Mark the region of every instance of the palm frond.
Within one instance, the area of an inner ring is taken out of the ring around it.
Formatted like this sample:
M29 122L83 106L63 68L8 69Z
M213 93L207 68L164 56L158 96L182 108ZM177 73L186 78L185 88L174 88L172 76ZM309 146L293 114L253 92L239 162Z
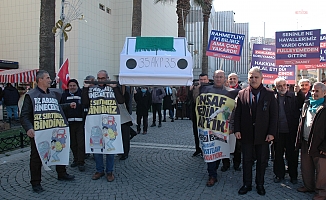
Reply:
M154 4L156 4L160 2L163 4L167 3L168 2L172 3L175 1L173 0L154 0Z

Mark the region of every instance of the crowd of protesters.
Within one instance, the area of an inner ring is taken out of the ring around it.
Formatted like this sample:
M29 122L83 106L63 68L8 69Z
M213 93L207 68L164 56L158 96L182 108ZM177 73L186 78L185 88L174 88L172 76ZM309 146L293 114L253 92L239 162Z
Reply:
M273 156L274 183L285 181L287 171L292 184L298 184L298 166L299 151L301 158L301 170L304 185L298 188L297 192L317 192L313 199L326 199L326 175L323 170L326 164L326 130L324 121L326 116L325 103L326 86L321 82L317 82L312 85L308 79L301 79L291 92L285 79L279 78L275 79L274 84L275 88L271 90L263 85L263 77L259 68L252 68L248 73L248 86L240 86L237 74L233 73L226 76L223 70L217 70L214 74L212 82L206 74L200 74L198 80L191 86L172 87L168 86L156 87L134 87L127 90L115 84L109 84L113 89L118 102L125 105L131 114L130 100L134 99L136 104L137 128L136 134L150 134L148 114L153 111L152 123L150 127L162 127L163 122L173 122L178 119L191 119L193 123L193 129L195 145L193 156L203 156L199 139L196 115L196 100L199 95L206 93L222 94L228 96L236 101L232 116L232 127L229 134L235 134L236 140L235 149L231 156L234 170L243 171L243 186L239 189L238 194L243 195L252 190L252 166L256 163L256 190L259 195L265 195L264 180L265 171L269 158ZM68 83L68 89L62 93L58 102L71 105L63 111L69 123L71 142L70 146L73 154L73 160L70 167L77 167L81 171L85 171L85 134L84 127L87 110L86 98L89 85L84 83L84 87L80 88L77 79L71 79ZM46 71L39 70L37 79L36 93L31 92L27 93L22 109L21 122L33 144L34 135L31 114L32 105L30 95L53 95L48 90L51 82ZM105 175L109 183L115 179L113 172L114 158L112 154L106 154L106 168L103 164L103 154L94 154L96 165L96 173L91 177L94 181ZM40 168L41 164L34 145L32 145L31 160L31 182L34 192L42 192ZM122 136L124 152L119 159L123 160L127 159L130 147L131 129L131 120L121 123ZM206 184L209 188L217 182L216 171L219 167L220 160L206 163L209 178ZM58 180L73 180L74 176L67 173L64 166L57 166ZM87 80L109 80L109 76L105 70L100 70L96 77L88 76ZM224 172L231 169L231 162L230 158L225 158L220 171ZM7 98L7 92L12 92L11 98L16 97L9 84L2 93ZM12 101L15 105L6 106L15 113L16 101ZM15 114L11 114L14 119L19 118ZM103 88L104 83L97 86Z

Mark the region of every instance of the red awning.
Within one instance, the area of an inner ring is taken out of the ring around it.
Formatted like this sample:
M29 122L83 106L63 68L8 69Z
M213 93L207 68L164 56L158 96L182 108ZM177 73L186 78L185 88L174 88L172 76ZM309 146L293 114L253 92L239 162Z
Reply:
M13 70L8 70L0 71L0 83L28 83L36 81L36 74L39 69L11 69Z

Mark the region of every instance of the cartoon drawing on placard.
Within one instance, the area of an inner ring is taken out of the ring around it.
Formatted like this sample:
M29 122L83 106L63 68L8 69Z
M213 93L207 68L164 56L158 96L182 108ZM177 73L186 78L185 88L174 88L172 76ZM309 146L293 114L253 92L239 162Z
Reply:
M102 132L100 127L98 126L94 126L91 128L90 143L91 150L93 153L94 149L100 149L102 153L105 146L105 145Z
M117 135L117 122L116 124L114 116L107 116L102 118L103 127L102 129L104 137L106 137L108 139L107 142L107 147L108 145L107 151L110 151L115 150L113 143L115 140ZM106 124L103 123L105 122Z
M50 144L48 141L43 141L38 144L38 149L41 160L43 160L46 165L47 163L50 159L51 155L51 151Z
M58 156L63 149L65 148L66 144L66 138L67 138L65 129L54 129L52 133L51 144L51 149L55 151L52 156L53 159L52 162L59 162L60 160L59 156Z

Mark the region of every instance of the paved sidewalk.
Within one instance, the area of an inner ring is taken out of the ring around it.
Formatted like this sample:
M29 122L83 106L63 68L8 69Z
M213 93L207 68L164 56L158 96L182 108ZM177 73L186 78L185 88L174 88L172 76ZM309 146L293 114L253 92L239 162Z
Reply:
M205 186L208 176L206 169L206 165L201 157L191 157L194 150L194 141L192 131L192 125L190 120L177 120L171 123L169 119L168 122L164 122L161 128L155 127L149 128L147 135L138 135L132 139L129 158L124 161L120 161L116 156L114 173L116 178L113 182L108 183L104 177L95 181L90 179L95 171L95 163L92 157L86 160L86 172L79 172L77 168L73 168L67 167L68 173L76 176L75 180L70 182L58 181L55 170L49 171L42 171L42 185L45 190L42 194L33 193L30 186L29 165L29 148L12 152L10 156L0 156L0 199L59 199L63 200L70 199L114 199L130 200L143 199L184 200L195 199L206 200L221 199L225 200L242 199L276 199L280 200L285 199L311 199L314 194L305 194L296 192L296 188L302 185L302 179L300 175L299 182L296 186L289 182L289 178L287 175L284 182L278 184L273 183L272 162L270 162L266 172L265 180L266 196L262 196L258 195L255 189L245 195L238 195L237 191L242 186L242 172L231 170L222 173L218 168L218 182L211 188Z

